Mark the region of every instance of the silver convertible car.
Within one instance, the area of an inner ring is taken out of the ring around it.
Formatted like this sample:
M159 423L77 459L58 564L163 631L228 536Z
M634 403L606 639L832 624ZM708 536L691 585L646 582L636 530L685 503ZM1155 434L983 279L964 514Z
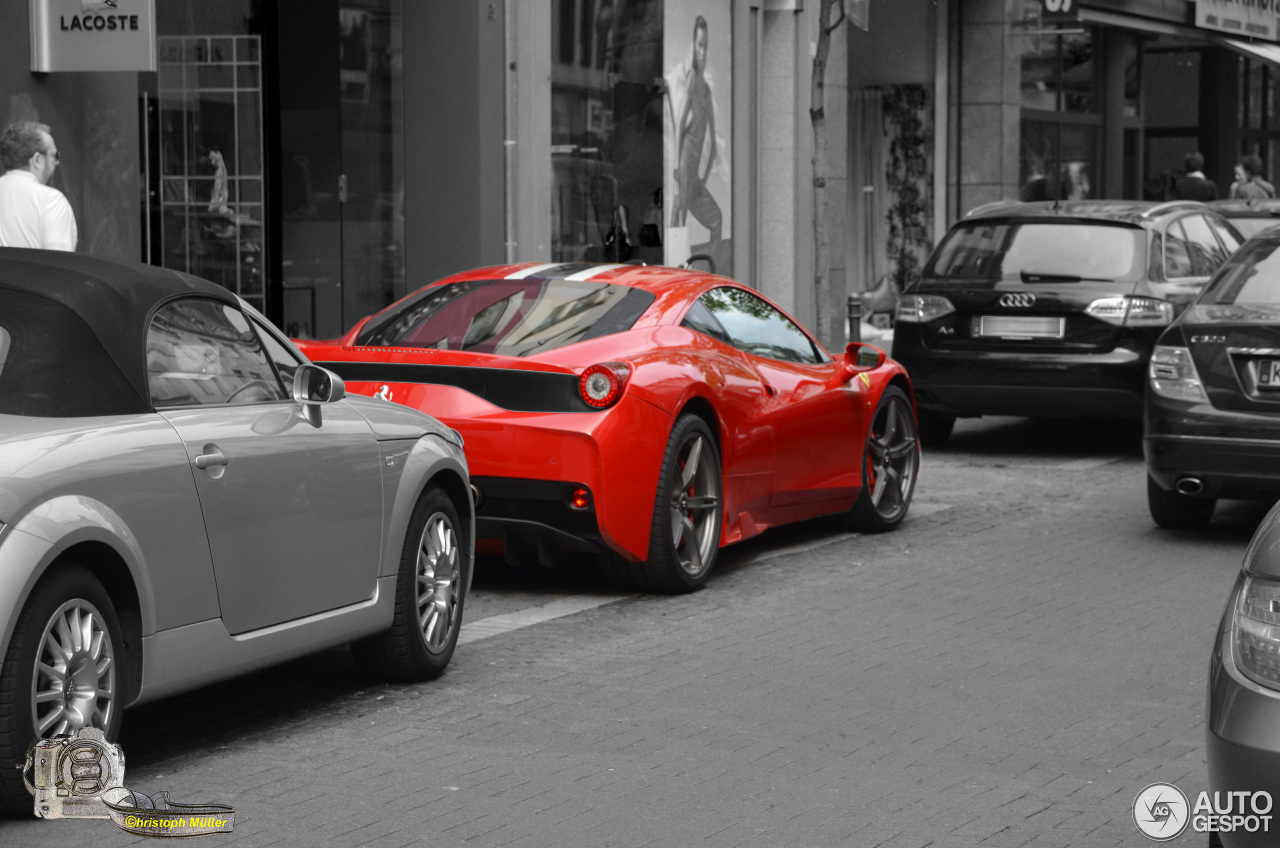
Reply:
M426 680L443 673L456 645L473 564L473 509L461 436L427 415L372 398L346 397L340 378L310 363L257 312L222 287L182 273L55 252L0 248L0 694L0 811L12 815L33 810L20 767L33 741L92 725L116 736L125 708L328 647L350 642L363 664L394 680Z

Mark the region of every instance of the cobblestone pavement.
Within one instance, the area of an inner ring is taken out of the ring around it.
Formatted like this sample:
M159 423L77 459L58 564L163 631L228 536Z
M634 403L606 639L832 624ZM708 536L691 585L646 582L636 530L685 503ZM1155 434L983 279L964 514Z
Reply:
M488 570L478 578L463 643L445 677L428 685L390 686L365 679L342 649L126 714L127 784L146 793L167 789L178 801L231 803L238 811L233 835L206 837L210 846L584 846L805 846L1102 848L1150 844L1133 826L1130 809L1138 790L1155 781L1172 782L1191 795L1204 788L1203 699L1210 640L1245 546L1265 506L1227 503L1203 533L1158 532L1148 517L1137 429L1104 425L1055 425L1002 419L960 424L950 446L925 456L912 516L895 534L853 537L822 521L776 531L727 551L708 590L684 597L633 596L615 600L590 574ZM101 820L0 823L0 846L128 845L141 841ZM1179 844L1203 844L1204 836L1185 835Z

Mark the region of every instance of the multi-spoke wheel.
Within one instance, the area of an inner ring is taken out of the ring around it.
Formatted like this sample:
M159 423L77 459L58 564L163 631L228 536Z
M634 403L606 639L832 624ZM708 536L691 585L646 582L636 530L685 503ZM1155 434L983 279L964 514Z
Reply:
M719 549L722 510L721 469L716 441L706 423L698 416L687 414L677 419L670 436L661 467L652 521L648 560L637 565L613 560L613 575L621 582L642 590L680 593L693 591L705 585Z
M37 739L72 733L83 727L96 727L113 739L120 728L120 700L122 633L113 605L101 583L82 566L66 565L58 567L38 583L19 617L0 677L0 763L20 762L28 746ZM0 811L10 814L31 814L31 801L17 769L0 768Z
M903 390L891 385L884 392L872 418L863 454L862 489L849 514L849 520L853 528L865 532L882 532L893 529L904 519L910 505L919 465L919 447L914 415L909 401Z
M455 649L461 625L470 564L468 536L453 504L442 490L429 489L420 497L410 521L404 545L396 591L395 615L392 627L380 636L352 645L358 657L392 680L415 681L435 678L444 672Z
M450 518L442 512L435 512L428 519L420 543L417 558L417 594L416 603L419 627L428 651L439 654L448 645L451 636L455 636L460 618L460 599L459 590L462 556L458 546L458 537Z

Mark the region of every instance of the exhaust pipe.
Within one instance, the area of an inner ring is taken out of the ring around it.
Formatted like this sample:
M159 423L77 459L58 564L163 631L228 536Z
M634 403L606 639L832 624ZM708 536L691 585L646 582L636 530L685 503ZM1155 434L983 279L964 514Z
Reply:
M1176 491L1181 494L1190 496L1199 494L1203 492L1204 488L1203 482L1199 478L1193 477L1183 477L1176 482L1175 487Z
M484 504L484 495L478 487L472 484L470 488L474 509L478 509Z

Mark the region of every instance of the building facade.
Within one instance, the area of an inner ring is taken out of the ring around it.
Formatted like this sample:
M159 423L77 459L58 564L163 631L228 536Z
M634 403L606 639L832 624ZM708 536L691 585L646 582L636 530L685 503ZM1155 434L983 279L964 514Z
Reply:
M117 0L113 14L154 13L154 70L33 70L40 22L109 51L111 30L95 28L87 0L29 0L0 11L0 82L6 119L50 123L63 159L55 179L78 215L82 251L150 262L206 276L236 291L294 336L330 337L409 291L458 269L515 260L698 263L753 285L812 325L816 322L813 64L820 0L413 0ZM826 341L841 344L846 294L908 282L948 224L979 203L1010 197L1165 198L1189 150L1202 151L1207 173L1225 197L1243 153L1280 167L1280 105L1274 71L1280 55L1275 20L1239 0L847 0L824 77L828 164L823 183L832 285Z

